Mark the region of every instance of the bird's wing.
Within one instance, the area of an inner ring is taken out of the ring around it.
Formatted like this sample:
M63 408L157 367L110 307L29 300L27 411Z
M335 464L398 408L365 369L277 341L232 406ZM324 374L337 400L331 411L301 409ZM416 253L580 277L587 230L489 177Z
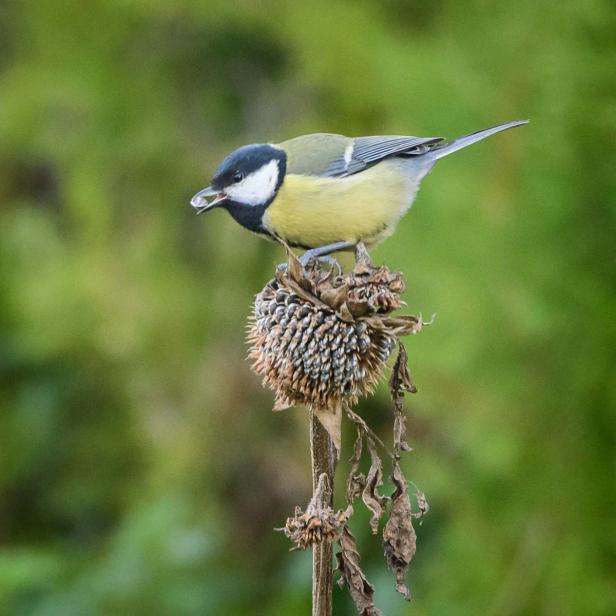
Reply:
M283 142L276 145L284 150L287 155L287 173L291 174L320 176L333 175L328 173L328 169L336 164L338 160L344 160L344 152L353 145L353 140L342 135L322 133L317 133L297 137Z
M388 157L395 156L413 156L423 154L444 141L444 138L422 138L410 136L374 136L351 138L335 134L318 133L299 137L277 144L287 152L287 173L329 177L338 177L352 175L365 169Z
M359 172L388 157L395 156L414 156L422 154L428 151L437 144L443 142L444 138L422 138L411 136L368 136L353 139L353 148L343 160L336 161L335 165L330 166L328 175L349 175Z

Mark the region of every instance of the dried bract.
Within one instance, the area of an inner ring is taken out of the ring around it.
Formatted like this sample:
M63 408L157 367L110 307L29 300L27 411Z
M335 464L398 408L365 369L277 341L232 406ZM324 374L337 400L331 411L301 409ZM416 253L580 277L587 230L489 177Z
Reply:
M332 542L339 540L345 525L352 512L352 508L342 511L334 512L328 504L328 496L329 488L326 474L321 474L318 484L314 494L304 513L300 507L296 507L293 517L288 518L284 527L276 530L282 531L295 545L291 550L304 550L323 541Z

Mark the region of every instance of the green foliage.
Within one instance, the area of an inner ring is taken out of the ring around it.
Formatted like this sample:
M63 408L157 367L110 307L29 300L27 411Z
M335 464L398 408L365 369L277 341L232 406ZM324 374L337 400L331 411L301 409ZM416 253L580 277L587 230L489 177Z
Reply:
M289 554L283 536L270 532L309 496L307 417L301 409L273 416L270 399L244 361L244 320L251 302L283 256L281 249L249 236L220 211L196 219L187 202L206 183L221 157L235 146L316 131L456 136L503 121L530 118L530 126L495 137L438 164L396 235L372 256L407 273L410 311L438 312L437 323L407 344L419 393L407 402L412 452L404 468L431 499L432 511L418 532L418 552L409 579L416 598L410 606L396 597L378 545L357 522L356 532L378 605L388 614L611 614L616 610L613 465L613 280L614 188L613 7L606 1L445 2L341 0L231 2L185 0L64 2L7 0L0 5L0 607L8 615L134 614L306 614L310 608L309 554ZM391 409L384 394L359 409L384 431L390 429ZM348 597L335 589L335 614L352 614Z

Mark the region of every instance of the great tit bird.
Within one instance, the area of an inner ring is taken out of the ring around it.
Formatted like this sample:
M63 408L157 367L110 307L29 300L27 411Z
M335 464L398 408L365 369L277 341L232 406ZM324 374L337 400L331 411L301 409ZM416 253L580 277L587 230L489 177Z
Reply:
M276 144L256 144L240 147L223 160L209 186L194 195L190 203L199 213L220 207L226 209L239 224L251 231L274 240L281 240L290 246L306 249L302 262L338 251L351 249L361 242L369 248L390 236L414 200L421 182L439 159L503 130L526 124L528 121L514 121L476 132L452 141L440 137L424 138L409 136L373 136L350 138L342 135L322 133L305 135Z

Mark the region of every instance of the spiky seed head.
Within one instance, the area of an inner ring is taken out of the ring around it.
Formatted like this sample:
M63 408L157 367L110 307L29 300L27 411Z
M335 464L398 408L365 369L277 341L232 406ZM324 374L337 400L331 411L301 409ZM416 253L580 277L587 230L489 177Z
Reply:
M250 347L249 356L253 361L253 369L275 393L275 410L297 405L305 405L315 409L326 409L344 403L354 405L360 396L371 393L382 374L383 368L395 348L400 335L416 331L421 326L417 317L390 317L389 313L401 305L400 294L405 288L400 274L391 272L385 267L375 268L362 263L351 274L335 275L317 262L304 270L291 260L287 270L280 271L256 297L248 337Z

